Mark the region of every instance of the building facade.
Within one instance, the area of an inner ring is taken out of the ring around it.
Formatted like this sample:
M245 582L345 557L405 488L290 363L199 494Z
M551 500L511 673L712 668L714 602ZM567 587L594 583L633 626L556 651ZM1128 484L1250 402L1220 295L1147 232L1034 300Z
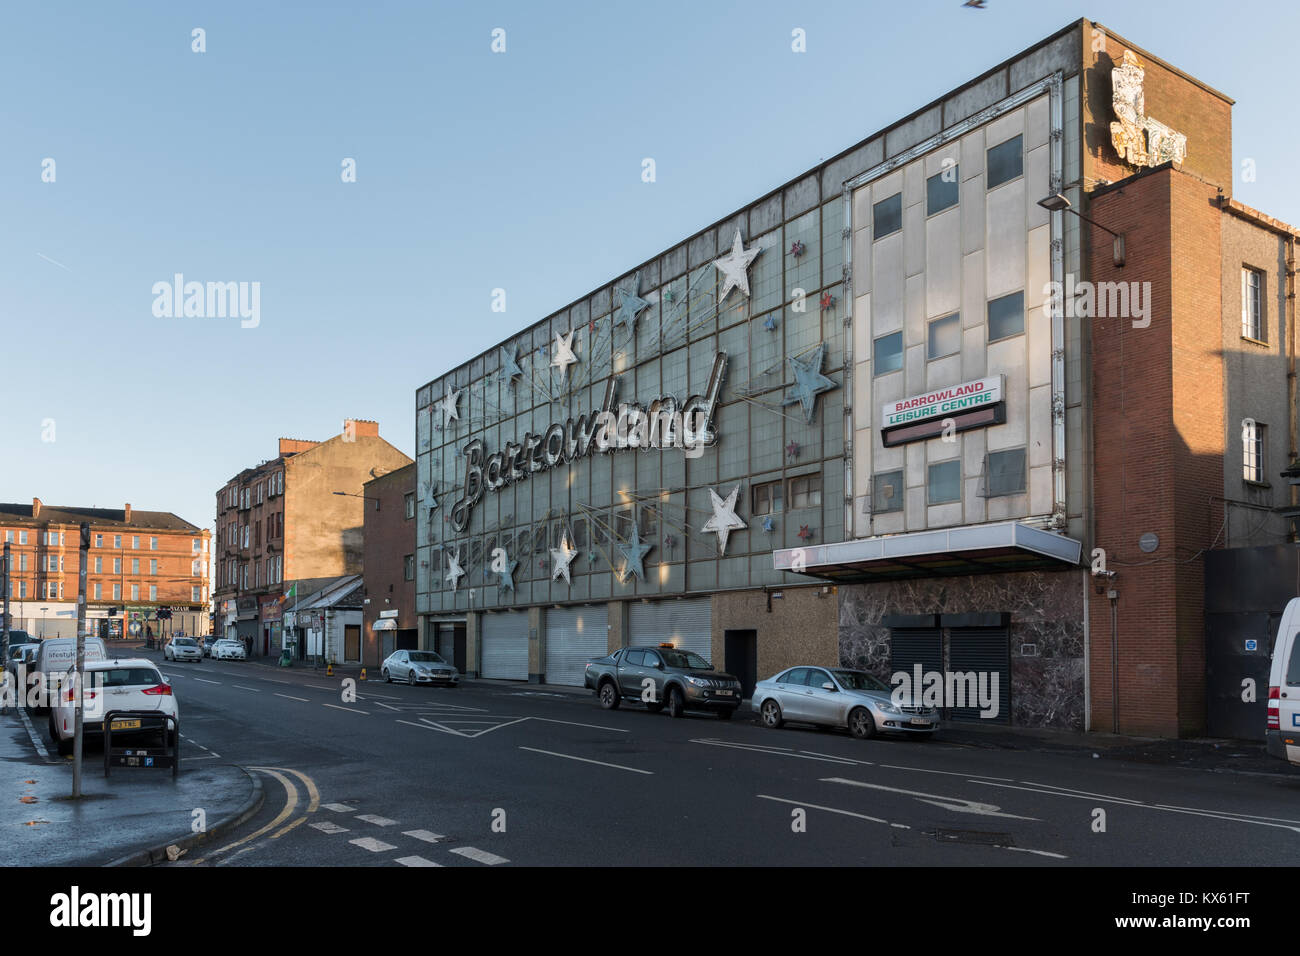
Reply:
M361 662L368 667L378 668L388 655L399 649L418 648L418 624L415 613L416 467L413 463L364 483L364 605Z
M976 673L989 677L989 701L942 700L950 718L1178 735L1204 728L1205 663L1201 552L1225 544L1218 521L1240 536L1293 534L1275 461L1296 454L1293 355L1294 251L1286 228L1232 201L1231 100L1096 23L1082 19L417 390L417 603L428 647L449 627L465 627L467 670L493 677L580 683L586 658L627 644L671 640L711 658L747 683L798 662L858 666L878 675Z
M362 572L363 483L369 479L410 463L407 456L379 436L377 422L347 419L342 433L323 442L280 438L277 457L244 470L225 483L216 495L215 602L216 628L223 635L244 641L256 655L280 654L283 644L283 612L292 608L292 598L316 590L325 579Z
M178 632L195 637L209 633L209 587L210 533L170 513L138 510L128 504L121 509L48 506L36 497L30 504L0 504L0 538L11 550L9 584L11 627L44 637L75 637L80 566L80 524L89 523L91 535L87 572L87 618L92 636L136 638ZM171 618L158 619L158 611L170 612Z

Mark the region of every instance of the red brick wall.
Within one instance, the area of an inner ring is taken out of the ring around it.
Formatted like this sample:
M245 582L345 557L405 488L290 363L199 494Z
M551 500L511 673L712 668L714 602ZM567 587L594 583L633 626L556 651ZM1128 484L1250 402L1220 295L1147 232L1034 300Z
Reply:
M379 498L379 509L375 510L373 502L367 499L364 520L364 574L365 590L369 603L364 606L363 643L366 666L379 666L379 646L372 628L382 610L398 610L397 627L404 629L417 627L415 581L404 580L404 557L415 553L417 519L405 517L405 495L414 493L416 488L416 466L412 464L365 483L364 494L369 498Z

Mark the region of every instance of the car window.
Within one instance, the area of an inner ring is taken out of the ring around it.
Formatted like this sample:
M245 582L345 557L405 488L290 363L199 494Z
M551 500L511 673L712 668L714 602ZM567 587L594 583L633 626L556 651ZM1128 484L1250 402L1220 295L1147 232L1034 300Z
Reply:
M808 668L795 668L788 672L785 678L782 682L788 685L805 686L807 682Z
M689 651L675 650L663 650L662 655L669 667L684 668L702 670L710 670L712 665L699 655Z
M429 651L418 651L414 652L409 652L410 659L415 662L438 663L444 663L444 659L440 657L437 653Z
M831 678L825 671L818 669L811 669L809 672L810 676L808 680L808 685L820 689L824 683L831 682Z
M623 663L627 666L643 666L645 659L645 652L640 650L631 650L626 652Z
M1288 665L1286 683L1290 686L1300 686L1300 632L1293 636L1291 655Z
M154 686L163 683L158 671L148 667L121 667L91 672L94 682L101 682L104 687Z

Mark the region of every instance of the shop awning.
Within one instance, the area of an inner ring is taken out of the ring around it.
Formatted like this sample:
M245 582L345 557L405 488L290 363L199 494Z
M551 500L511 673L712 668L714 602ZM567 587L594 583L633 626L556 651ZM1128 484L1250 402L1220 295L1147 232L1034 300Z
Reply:
M394 630L398 629L396 620L392 618L377 619L372 626L373 630L377 631L388 630Z
M773 551L774 568L824 579L848 582L861 582L922 577L967 575L1037 569L1060 569L1079 566L1082 542L1056 533L1016 522L1008 522L884 536Z

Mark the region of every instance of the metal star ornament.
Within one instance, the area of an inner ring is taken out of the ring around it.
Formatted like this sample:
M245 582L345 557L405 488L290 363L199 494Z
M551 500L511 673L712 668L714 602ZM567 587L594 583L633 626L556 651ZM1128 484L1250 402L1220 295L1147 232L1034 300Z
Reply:
M560 369L561 380L566 376L568 366L579 362L572 348L574 331L570 330L567 335L556 332L555 337L555 349L550 364Z
M710 495L713 514L701 528L702 532L716 532L719 539L719 552L724 555L731 530L747 529L746 523L736 515L735 508L740 488L738 484L724 501L712 488L708 489Z
M639 312L649 307L651 303L639 295L640 277L638 272L634 276L629 287L619 288L615 290L620 299L620 304L616 314L615 324L626 325L630 334L634 332L636 318Z
M623 555L625 560L619 582L626 582L629 572L644 582L644 574L643 559L646 553L651 549L653 545L641 541L637 527L633 524L629 542L617 544L618 549Z
M500 378L511 384L516 377L522 377L524 373L518 362L518 347L514 346L508 350L503 346L500 351L501 361L499 373Z
M498 586L503 590L514 591L514 585L513 574L519 563L517 560L509 562L506 567L498 572L499 577Z
M756 246L748 250L744 250L740 230L736 229L731 251L725 256L714 261L714 266L724 275L724 284L717 301L721 304L733 288L739 288L747 298L750 294L748 279L748 267L761 252L761 248Z
M451 583L453 592L457 591L459 579L466 574L459 562L459 551L448 552L448 570L444 580Z
M446 427L450 421L459 419L458 402L462 389L453 389L451 385L447 382L445 396L436 403L443 413L442 427Z
M783 401L783 405L788 406L796 403L801 405L808 423L812 423L814 417L817 395L838 387L836 383L821 372L821 368L827 347L824 342L819 345L814 353L805 359L790 357L788 361L794 373L796 381L793 385L787 387L787 394Z
M570 564L579 552L571 547L566 531L562 538L559 548L550 549L550 553L554 563L552 571L551 580L556 580L562 576L567 584L571 585Z
M808 525L801 525L797 535L802 540L807 541L813 536L813 532Z
M769 516L764 518L762 525L762 529L764 533L771 534L774 530L774 520Z

